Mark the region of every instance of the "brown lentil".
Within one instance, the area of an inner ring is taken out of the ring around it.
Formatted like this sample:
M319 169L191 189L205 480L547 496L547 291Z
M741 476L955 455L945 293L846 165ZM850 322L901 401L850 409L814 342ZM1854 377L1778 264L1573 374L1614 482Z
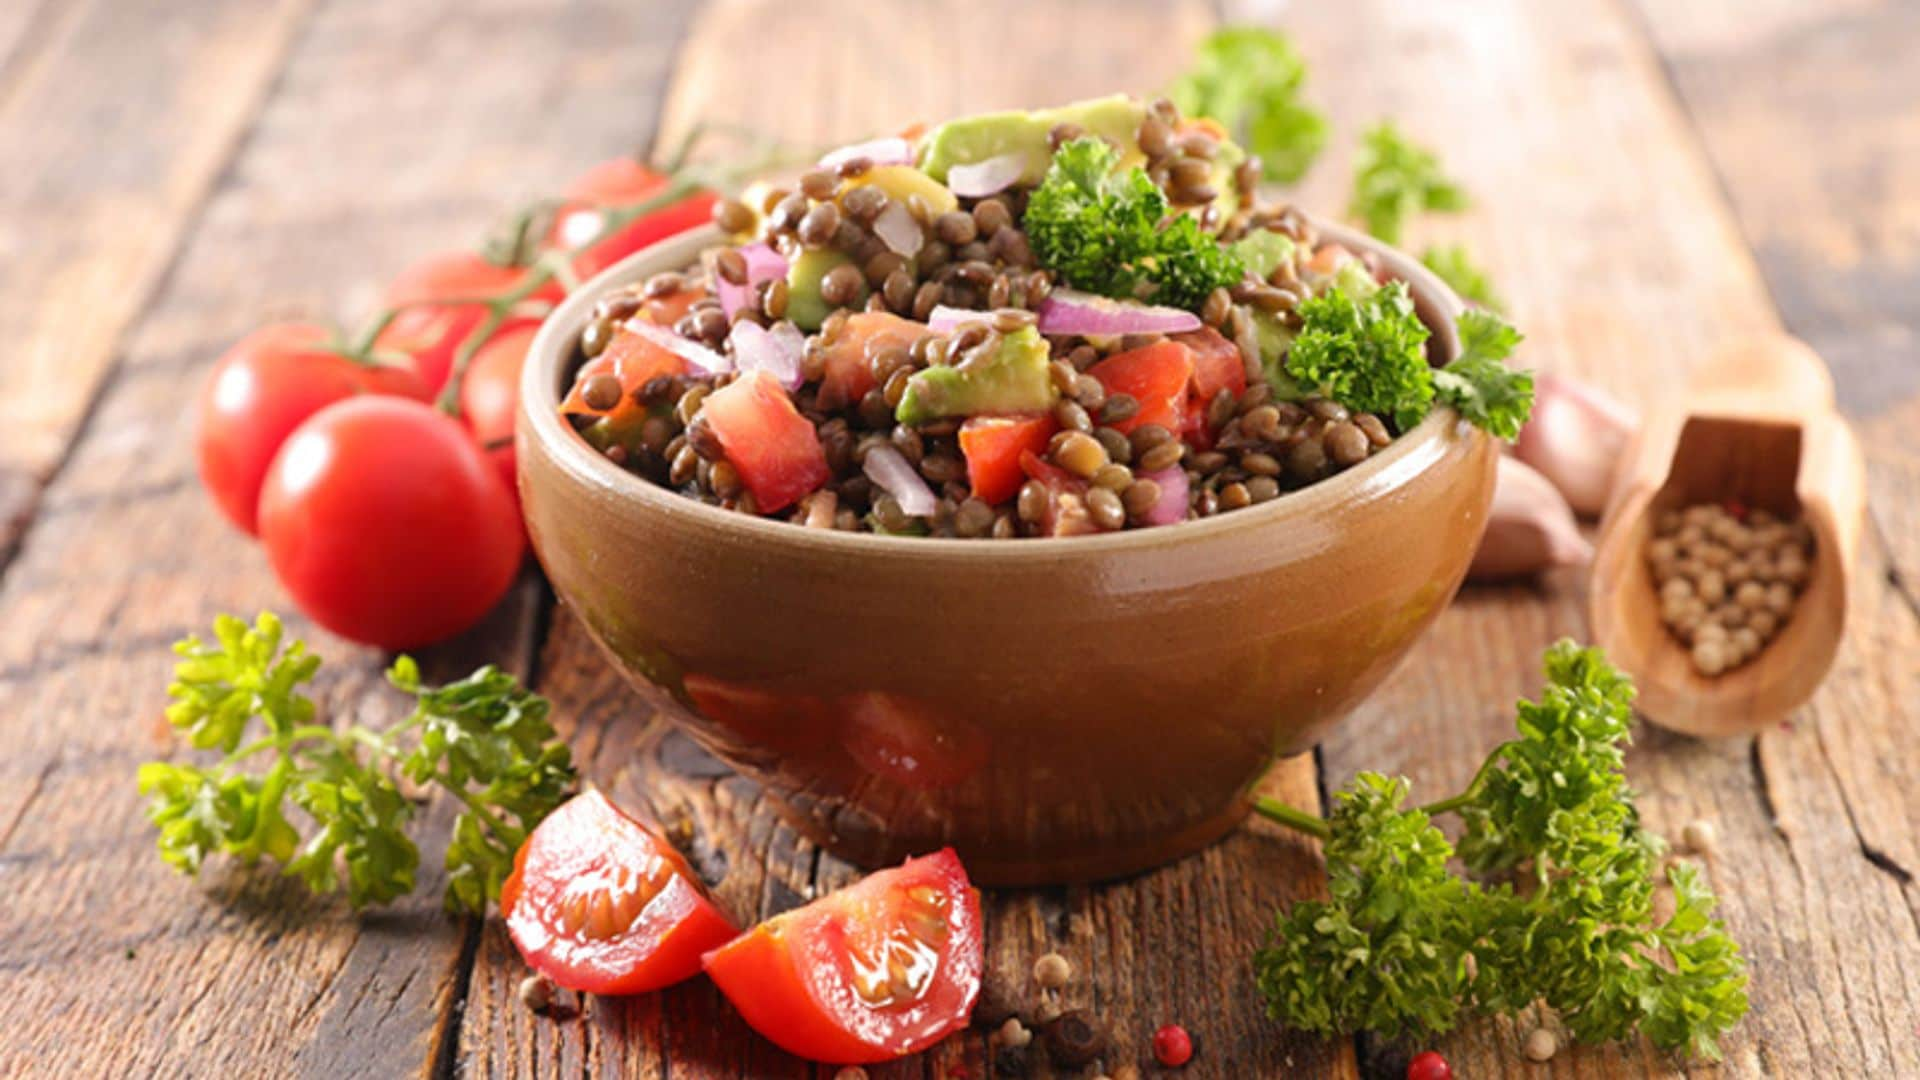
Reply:
M753 228L758 218L754 210L738 200L724 199L715 204L712 211L712 222L726 233L735 234L744 233Z

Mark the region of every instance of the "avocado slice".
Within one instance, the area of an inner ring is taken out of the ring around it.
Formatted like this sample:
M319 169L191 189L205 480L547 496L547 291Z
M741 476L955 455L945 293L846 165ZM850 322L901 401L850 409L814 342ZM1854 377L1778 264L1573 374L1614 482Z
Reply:
M813 249L802 251L790 264L787 277L788 293L786 316L800 329L810 332L817 331L832 310L820 294L822 281L828 272L850 261L848 256L835 250ZM859 296L852 306L857 307L866 300L866 287L863 281Z
M1009 111L981 114L949 121L932 131L924 145L920 169L936 180L944 182L952 165L971 164L1011 153L1024 154L1026 165L1019 183L1034 185L1043 179L1052 156L1047 136L1053 127L1061 123L1074 123L1092 134L1106 138L1121 147L1121 170L1145 163L1137 146L1137 133L1146 110L1142 103L1126 95L1116 95L1033 111Z
M1307 396L1296 381L1285 369L1286 354L1296 335L1273 314L1256 309L1251 314L1263 372L1276 399L1284 401L1298 400Z
M958 365L926 368L912 376L896 409L896 421L911 426L944 417L965 416L988 413L1040 412L1051 408L1059 392L1050 378L1048 345L1033 326L1027 326L999 337L997 344L979 346Z
M1232 245L1231 250L1238 257L1245 268L1263 280L1267 278L1282 264L1293 258L1298 245L1292 238L1284 233L1268 229L1257 229Z

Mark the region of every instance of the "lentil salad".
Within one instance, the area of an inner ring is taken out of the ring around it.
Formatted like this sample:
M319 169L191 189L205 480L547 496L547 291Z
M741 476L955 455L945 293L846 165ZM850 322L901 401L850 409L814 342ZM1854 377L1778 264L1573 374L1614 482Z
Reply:
M1499 363L1519 336L1486 315L1476 362L1433 370L1406 285L1387 274L1374 256L1325 240L1296 207L1259 201L1259 167L1210 120L1182 118L1169 102L1115 97L1033 112L990 114L834 151L789 187L759 185L714 205L713 220L729 239L683 271L663 273L600 300L579 340L580 367L561 409L590 444L626 470L708 504L818 528L968 538L1078 535L1171 524L1263 503L1363 462L1419 421L1436 398L1509 438L1531 400L1531 379Z

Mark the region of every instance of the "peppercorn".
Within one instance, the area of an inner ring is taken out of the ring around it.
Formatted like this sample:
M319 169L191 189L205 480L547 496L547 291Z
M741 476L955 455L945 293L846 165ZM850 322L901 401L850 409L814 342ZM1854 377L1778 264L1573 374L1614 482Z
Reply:
M1072 974L1072 965L1065 957L1056 952L1050 952L1037 959L1033 967L1033 975L1035 982L1045 989L1057 989L1067 984Z
M1167 1024L1158 1029L1152 1037L1152 1049L1156 1060L1165 1067L1176 1068L1183 1066L1191 1059L1193 1052L1192 1040L1188 1032L1179 1024Z
M1414 1057L1408 1066L1406 1080L1453 1080L1453 1075L1450 1065L1443 1056L1436 1051L1428 1050Z
M536 974L525 977L518 986L518 995L523 1005L533 1012L543 1012L549 1007L552 1001L554 986L545 975Z

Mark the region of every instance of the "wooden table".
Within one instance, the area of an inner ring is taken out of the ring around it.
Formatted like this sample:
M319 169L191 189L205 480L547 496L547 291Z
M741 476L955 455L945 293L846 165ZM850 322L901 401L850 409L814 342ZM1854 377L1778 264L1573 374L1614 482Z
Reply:
M213 869L196 885L160 864L132 782L136 762L166 751L158 722L171 642L223 612L288 607L257 550L218 519L197 487L190 447L194 396L210 360L249 327L288 314L363 316L380 281L417 255L469 242L511 200L548 191L595 159L675 137L699 118L726 119L824 142L959 112L1161 86L1217 19L1268 17L1272 4L1063 2L641 4L626 0L205 0L195 5L16 0L0 14L0 745L0 1076L820 1075L755 1038L705 983L542 1020L514 999L522 969L497 922L442 917L432 874L409 902L358 917L272 873ZM1327 212L1342 207L1356 130L1383 115L1436 146L1477 198L1471 213L1420 223L1414 241L1461 240L1490 267L1529 338L1524 359L1645 401L1725 336L1785 324L1827 355L1870 458L1873 510L1849 637L1826 687L1791 722L1753 738L1698 743L1645 729L1629 766L1656 829L1710 819L1721 839L1709 871L1753 964L1753 1014L1728 1042L1724 1076L1920 1077L1920 745L1920 348L1920 8L1874 1L1481 0L1470 5L1360 0L1284 10L1339 134L1298 197ZM1112 1025L1109 1071L1140 1063L1153 1026L1179 1019L1198 1036L1193 1076L1397 1076L1408 1047L1302 1037L1263 1019L1246 964L1276 905L1321 887L1312 848L1257 824L1197 857L1116 885L991 895L990 993L1022 999L1032 958L1057 948L1082 972L1064 996ZM439 677L499 658L551 695L591 775L687 827L697 863L735 914L762 916L857 876L777 823L755 788L651 725L532 574L482 628L423 657ZM1390 682L1314 754L1278 765L1268 786L1306 806L1362 768L1407 772L1423 791L1453 790L1507 728L1546 642L1584 631L1578 574L1529 585L1468 589ZM1638 1044L1568 1052L1540 1067L1518 1053L1528 1022L1481 1024L1436 1041L1463 1078L1703 1073ZM377 678L384 659L295 623L328 656L324 707L381 714L396 706ZM982 1031L873 1075L979 1078L991 1072Z

